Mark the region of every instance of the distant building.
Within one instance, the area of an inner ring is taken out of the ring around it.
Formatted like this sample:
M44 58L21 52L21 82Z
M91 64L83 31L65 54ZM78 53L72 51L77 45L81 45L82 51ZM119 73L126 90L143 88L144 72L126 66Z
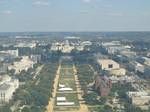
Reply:
M129 51L131 47L127 45L123 45L119 42L121 41L111 41L109 42L104 42L102 43L102 47L106 49L105 50L108 52L106 53L113 54L118 54L123 51Z
M6 75L5 76L1 76L0 79L1 80L0 87L0 102L1 104L7 102L9 102L10 99L12 99L14 93L19 86L19 82L18 79L10 79L12 78Z
M19 56L18 49L16 50L6 50L0 51L0 62L11 62L11 61Z
M116 61L119 62L127 62L128 60L128 58L124 56L120 55L116 55L112 58Z
M34 62L27 56L23 56L21 60L22 61L16 62L15 62L11 65L8 66L8 70L15 70L15 74L19 74L20 72L24 70L27 71L29 68L33 68Z
M108 59L98 59L97 61L101 68L105 73L105 74L109 75L122 76L126 75L126 69L122 68L121 69L119 63L115 62L114 60Z
M80 39L80 37L70 36L66 37L63 38L67 39Z
M136 56L136 52L130 51L131 50L127 50L123 51L120 51L120 55L122 55L128 57L132 57Z
M0 53L2 53L10 55L16 57L20 56L19 55L18 49L14 50L10 50L0 51Z
M62 49L62 52L65 53L71 53L71 51L75 48L72 46L68 45L64 45Z
M50 49L52 51L60 51L62 48L62 44L57 42L58 43L52 43L52 45Z
M81 41L73 42L69 42L67 39L66 41L60 42L58 42L52 43L52 45L50 49L50 50L55 52L60 51L63 53L71 53L71 51L75 49L75 50L79 51L83 51L85 47L85 46L89 46L92 45L92 42L88 41L84 41L80 42Z
M94 85L94 89L98 91L99 92L101 96L108 96L109 93L112 86L111 79L110 81L107 77L103 77L97 76L96 75Z
M0 74L6 73L7 72L7 68L9 66L6 64L2 64L4 63L0 64Z
M110 59L98 59L97 61L101 67L102 70L109 70L116 69L120 68L120 65L116 62Z
M123 76L127 75L126 74L126 70L123 68L117 68L119 69L114 69L108 72L109 74L110 75Z
M75 46L75 49L79 51L83 51L84 50L84 46L78 45L80 46Z
M143 74L143 76L147 77L148 79L150 76L149 72L150 74L150 66L144 64L138 63L140 62L132 61L134 62L130 62L129 67L130 70L134 70L135 72Z
M64 42L59 43L57 42L52 44L51 49L51 51L61 51L63 53L70 53L75 47L70 45L69 41L67 40Z
M150 66L150 58L144 57L139 56L139 57L136 58L136 59L138 62L144 64L142 65L146 65Z
M92 44L92 42L90 41L84 41L80 43L80 45L85 46L91 46Z
M135 61L131 61L133 62L130 62L130 69L135 71L136 72L144 73L144 69L145 69L144 65L141 64Z
M121 45L120 41L112 41L110 42L103 42L102 45L105 46L116 46Z
M148 56L150 59L150 52L148 52L147 54L147 58Z
M0 62L2 62L6 59L5 55L1 54L0 55Z
M143 109L148 109L150 105L150 94L146 93L148 92L143 91L141 92L127 92L127 94L129 101L131 104L142 108Z
M110 76L109 79L110 79L112 83L131 83L135 81L133 79L132 76L126 76L128 75L123 76L119 76L119 77L114 75L112 76Z
M19 43L13 47L22 48L27 47L31 48L35 48L37 44L38 43L33 42L29 43L25 43L21 42L23 43Z
M31 55L30 58L34 63L37 63L41 61L41 55Z

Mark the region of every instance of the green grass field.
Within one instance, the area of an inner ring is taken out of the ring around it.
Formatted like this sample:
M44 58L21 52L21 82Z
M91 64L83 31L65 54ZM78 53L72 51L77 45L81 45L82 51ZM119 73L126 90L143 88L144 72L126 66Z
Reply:
M76 91L76 87L74 78L61 78L59 81L58 88L59 90L59 84L62 84L66 86L67 87L69 87L73 89L73 91ZM58 90L57 89L57 91L58 91Z
M68 64L64 63L66 64L63 63L61 67L62 67L60 71L60 76L57 88L57 92L56 96L55 101L54 111L64 111L75 110L79 109L79 103L77 94L75 81L74 77L73 68L73 64L71 63ZM64 97L66 98L66 102L74 102L75 104L71 106L57 106L57 97ZM65 87L69 87L73 89L73 91L63 91L65 92L58 91L59 87L59 84L65 85Z
M60 97L66 97L66 101L69 102L74 102L76 104L72 106L79 106L78 98L77 97L77 93L57 93L57 95L55 96ZM57 106L56 103L55 101L55 105ZM56 100L56 99L55 98L55 100Z
M60 74L60 78L74 78L73 69L61 69Z

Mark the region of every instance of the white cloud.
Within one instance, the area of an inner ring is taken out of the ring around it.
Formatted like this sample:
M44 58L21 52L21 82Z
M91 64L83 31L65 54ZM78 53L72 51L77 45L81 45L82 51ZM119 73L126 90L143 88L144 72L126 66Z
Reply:
M8 15L12 14L12 11L10 10L6 10L1 13Z
M81 0L86 3L89 3L93 0Z
M33 3L34 5L47 6L49 5L49 3L45 1L37 1Z

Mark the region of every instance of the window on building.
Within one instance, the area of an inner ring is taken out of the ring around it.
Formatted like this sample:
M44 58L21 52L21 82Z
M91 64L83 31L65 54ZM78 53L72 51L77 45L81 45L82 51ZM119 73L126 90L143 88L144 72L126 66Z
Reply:
M109 64L108 67L109 68L113 68L113 64Z

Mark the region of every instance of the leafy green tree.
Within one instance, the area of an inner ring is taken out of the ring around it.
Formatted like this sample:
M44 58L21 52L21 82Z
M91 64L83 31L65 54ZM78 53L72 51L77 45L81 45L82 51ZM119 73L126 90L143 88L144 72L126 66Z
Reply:
M91 105L99 103L98 102L97 97L97 93L95 92L91 92L93 93L86 94L83 96L87 104L91 104Z
M138 107L136 107L128 103L125 104L126 112L144 112Z
M31 109L27 107L24 107L22 110L22 112L31 112Z
M105 97L101 97L100 100L100 104L105 104L107 100L107 98Z
M7 106L4 106L0 107L0 112L11 112L10 108Z

